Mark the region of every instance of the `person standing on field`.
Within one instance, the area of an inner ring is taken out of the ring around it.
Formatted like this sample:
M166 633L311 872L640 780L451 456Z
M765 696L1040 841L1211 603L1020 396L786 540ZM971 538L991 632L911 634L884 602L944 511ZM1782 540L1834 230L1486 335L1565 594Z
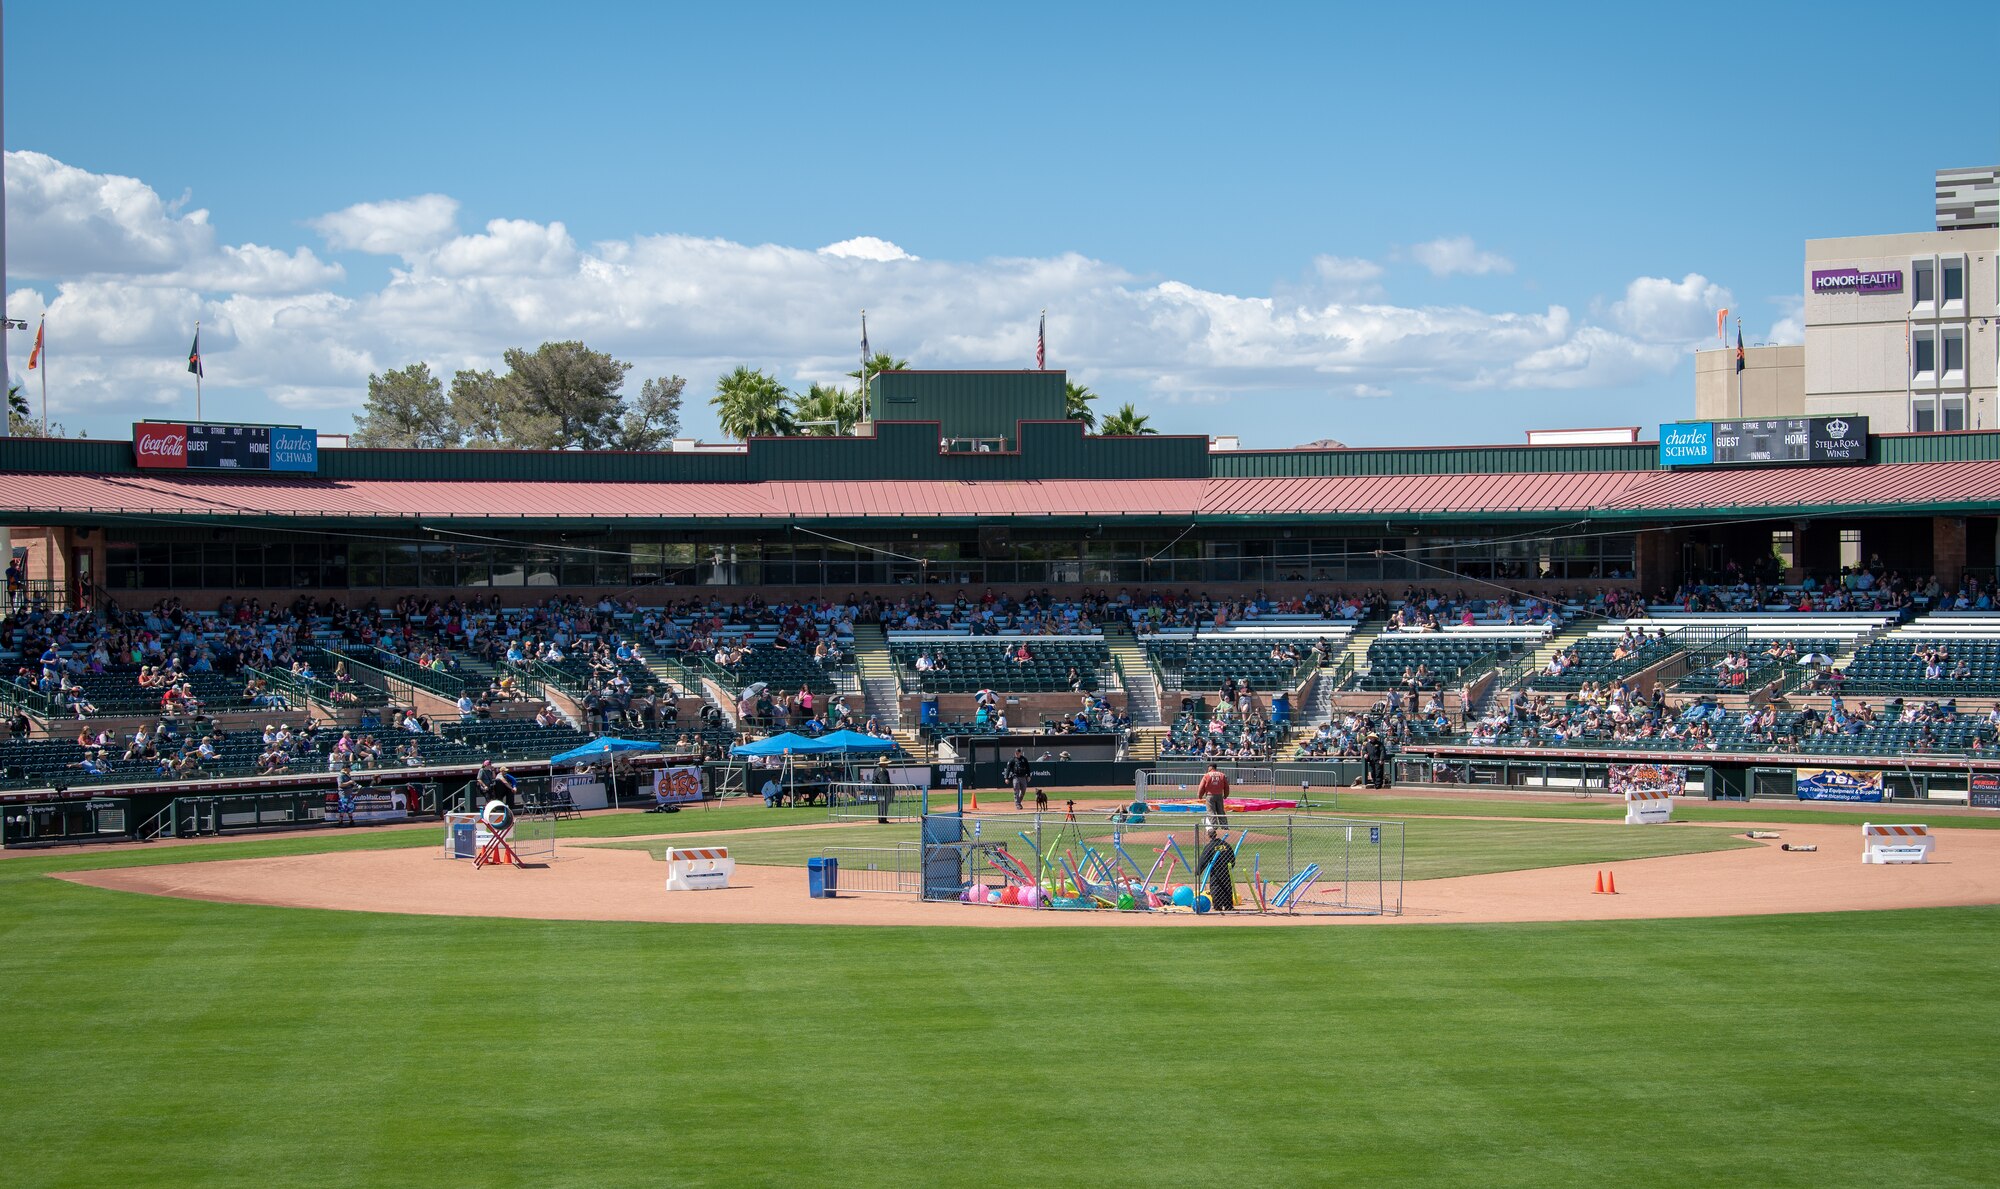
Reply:
M1220 771L1217 764L1212 760L1198 787L1198 794L1207 804L1209 822L1223 827L1227 827L1226 800L1231 787L1228 777Z
M1015 811L1022 811L1032 769L1032 765L1026 759L1022 750L1017 749L1014 757L1008 763L1005 772L1011 784Z
M1368 788L1383 789L1388 787L1385 764L1387 749L1379 733L1371 731L1364 745L1363 754L1365 769L1365 782Z

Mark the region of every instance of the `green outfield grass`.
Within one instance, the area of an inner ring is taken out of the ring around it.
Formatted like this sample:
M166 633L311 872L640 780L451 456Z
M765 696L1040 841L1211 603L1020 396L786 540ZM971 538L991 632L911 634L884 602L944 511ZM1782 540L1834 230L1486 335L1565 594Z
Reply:
M1752 846L1756 843L1722 831L1545 821L1523 822L1409 818L1405 830L1405 878L1414 880L1583 863L1600 863ZM916 825L864 823L820 830L708 839L715 845L728 845L735 860L751 864L801 866L830 847L880 847L918 840ZM1025 823L984 818L987 841L1005 841L1023 856L1033 853L1012 831ZM648 850L658 860L668 845L702 845L704 840L695 836L671 841L609 841L600 846ZM1258 816L1238 814L1234 821L1251 827L1254 837L1242 853L1238 874L1247 879L1252 856L1257 850ZM1140 862L1150 861L1151 854L1142 841L1160 834L1151 822L1132 831ZM1186 850L1193 823L1167 818ZM1374 814L1378 821L1404 820L1385 814Z
M66 869L437 842L428 831L339 833L91 854L57 853L0 861L0 983L12 1027L0 1064L8 1186L578 1186L1082 1184L1619 1185L1990 1185L2000 1152L1991 1117L2000 1081L2000 1046L1983 1006L2000 974L2000 908L1602 924L1183 930L730 927L432 918L221 905L102 891L46 878ZM1717 831L1413 820L1409 836L1505 846L1514 830L1544 832L1540 854L1640 837L1655 846L1728 837ZM751 849L820 835L727 834L728 827L778 824L785 814L748 809L586 818L570 837L673 831ZM863 838L908 830L859 825Z

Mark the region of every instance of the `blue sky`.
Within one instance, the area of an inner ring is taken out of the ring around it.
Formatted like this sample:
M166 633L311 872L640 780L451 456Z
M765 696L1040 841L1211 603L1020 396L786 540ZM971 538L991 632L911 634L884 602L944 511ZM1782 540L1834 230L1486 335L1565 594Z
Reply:
M9 158L9 313L50 318L52 415L101 436L138 417L192 412L179 361L198 315L211 365L208 414L345 427L371 372L422 358L439 370L492 365L503 346L576 336L635 362L634 378L673 370L689 378L688 430L714 435L703 400L717 373L747 361L800 385L850 366L857 310L867 305L874 345L931 366L1026 366L1038 309L1050 308L1051 359L1169 431L1243 434L1247 444L1514 441L1529 427L1652 423L1691 411L1691 349L1726 297L1752 341L1793 337L1804 238L1928 228L1932 170L2000 160L2000 123L1955 100L1920 120L1884 94L1909 88L1907 60L1882 48L1874 8L1777 5L1704 19L1614 5L1541 9L1269 6L1243 13L1189 5L938 6L342 5L12 5L5 30L6 145ZM1990 45L2000 17L1956 16L1953 40ZM17 331L8 348L17 375L28 345Z

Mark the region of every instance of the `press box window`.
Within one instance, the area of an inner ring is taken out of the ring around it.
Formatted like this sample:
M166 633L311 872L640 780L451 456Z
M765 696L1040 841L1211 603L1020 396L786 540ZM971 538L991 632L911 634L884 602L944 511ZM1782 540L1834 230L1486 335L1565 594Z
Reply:
M1795 551L1794 534L1792 530L1773 530L1771 534L1771 544L1772 554L1782 567L1789 569L1795 566Z
M1844 528L1839 531L1839 542L1840 564L1844 569L1854 570L1862 567L1862 545L1861 530L1852 528Z

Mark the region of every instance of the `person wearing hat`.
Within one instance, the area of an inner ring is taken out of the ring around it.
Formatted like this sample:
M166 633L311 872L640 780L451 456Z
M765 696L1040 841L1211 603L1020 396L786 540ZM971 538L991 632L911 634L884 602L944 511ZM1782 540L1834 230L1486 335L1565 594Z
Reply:
M1227 827L1226 800L1231 787L1228 777L1220 771L1217 763L1211 761L1206 772L1198 786L1198 794L1207 804L1209 822Z
M889 824L889 812L893 798L892 775L887 754L879 755L871 775L872 791L875 797L879 824Z
M1198 859L1199 872L1206 874L1209 899L1214 910L1227 911L1234 908L1233 863L1236 855L1227 838L1223 836L1223 826L1212 818L1207 825L1208 840Z
M1021 749L1017 749L1014 756L1009 762L1005 773L1011 784L1015 809L1019 811L1023 809L1023 804L1032 771L1032 765L1025 757Z
M1363 754L1365 770L1365 783L1369 788L1383 789L1388 787L1385 762L1387 749L1379 733L1371 729L1363 746Z

